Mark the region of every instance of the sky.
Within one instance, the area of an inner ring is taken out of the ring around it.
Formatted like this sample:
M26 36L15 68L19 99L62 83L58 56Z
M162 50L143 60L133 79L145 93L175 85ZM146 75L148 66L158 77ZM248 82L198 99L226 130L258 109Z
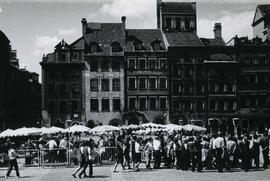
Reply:
M120 22L121 16L127 16L126 24L128 28L156 28L156 0L0 0L0 30L4 32L10 40L13 49L17 50L17 56L20 62L20 68L26 68L30 71L41 73L41 68L39 64L42 59L42 55L53 52L55 45L63 39L68 43L72 43L82 35L81 24L81 19L86 18L88 22ZM252 29L251 25L257 4L270 4L270 0L162 0L164 1L197 2L197 19L198 33L199 37L213 38L213 27L215 22L220 22L222 25L222 31L223 37L226 42L236 35L253 37Z

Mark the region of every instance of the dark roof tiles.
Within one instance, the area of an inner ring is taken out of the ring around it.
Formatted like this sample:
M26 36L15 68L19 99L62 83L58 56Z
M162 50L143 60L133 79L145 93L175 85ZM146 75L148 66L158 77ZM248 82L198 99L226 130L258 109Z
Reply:
M188 33L179 32L175 33L165 33L165 35L167 39L169 46L203 46L203 44L200 39L197 35L198 34L192 33Z

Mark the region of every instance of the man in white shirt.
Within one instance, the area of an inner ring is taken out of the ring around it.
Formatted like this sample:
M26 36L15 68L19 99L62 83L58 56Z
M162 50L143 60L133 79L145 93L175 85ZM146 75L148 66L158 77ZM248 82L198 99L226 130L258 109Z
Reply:
M55 140L53 139L55 138L51 138L48 142L47 144L49 149L49 161L50 163L54 163L55 161L56 154L56 150L53 149L57 148L57 144Z
M215 138L215 135L214 137L215 139L213 141L213 148L216 152L217 165L218 171L219 172L223 172L223 159L224 151L225 143L224 138L223 138L221 133L219 131L218 135L219 136Z
M140 146L138 138L135 136L133 138L135 142L135 168L134 166L135 171L139 171L139 165L141 162L141 146Z
M159 137L156 137L153 141L153 147L154 163L154 167L152 168L156 169L160 168L161 158L161 143Z
M12 143L10 149L8 151L9 164L9 168L6 174L5 178L8 178L14 166L16 172L16 176L19 178L20 176L18 167L17 158L17 154L15 150L15 143Z
M65 137L63 137L60 142L59 144L59 148L62 150L59 150L59 161L61 162L65 162L66 161L66 157L67 145L67 138Z

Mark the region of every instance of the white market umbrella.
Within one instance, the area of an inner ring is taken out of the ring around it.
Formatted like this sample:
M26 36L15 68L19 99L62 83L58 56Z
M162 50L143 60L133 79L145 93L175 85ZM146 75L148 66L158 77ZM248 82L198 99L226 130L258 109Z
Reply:
M33 128L35 127L30 128L22 127L24 128L19 128L13 131L11 135L12 136L26 136L39 134L41 133L39 128Z
M91 129L85 126L79 125L74 125L64 130L67 132L73 133L78 132L82 133L83 132L90 132L91 130Z
M169 132L178 131L182 131L183 130L183 126L174 124L168 124L166 125L165 126L165 130Z
M6 129L8 130L3 131L0 135L1 138L8 137L10 137L13 133L14 130L10 129Z
M199 132L206 131L206 128L194 125L188 124L183 126L183 130L188 131L195 131Z
M146 124L142 124L138 127L143 128L165 128L165 126L160 124L152 123L144 123Z
M48 134L64 133L67 131L65 129L53 126L53 127L48 128L44 127L40 128L41 134L41 135Z
M137 125L131 124L129 125L124 125L119 128L123 129L136 129L140 127Z
M116 131L120 131L120 128L114 126L106 125L101 125L103 126L98 126L92 129L91 130L92 133L96 133L100 132L104 133L105 132Z

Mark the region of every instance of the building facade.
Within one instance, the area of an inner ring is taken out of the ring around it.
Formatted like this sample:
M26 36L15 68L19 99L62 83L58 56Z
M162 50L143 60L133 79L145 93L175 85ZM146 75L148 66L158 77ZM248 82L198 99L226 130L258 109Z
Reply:
M258 37L265 41L265 40L270 38L270 4L261 4L256 7L255 13L252 25L253 29L253 35L254 37Z
M2 31L0 31L0 47L1 51L0 72L0 130L4 130L8 128L15 129L24 126L39 126L41 121L41 86L39 82L39 75L36 73L27 71L26 69L19 69L19 61L17 57L16 51L11 49L10 41Z
M126 29L126 18L122 17L120 23L94 23L82 18L82 36L70 45L62 42L56 46L55 52L46 56L41 63L43 70L43 116L53 124L59 119L63 124L65 119L82 122L90 127L99 124L140 124L146 122L185 124L190 123L206 127L212 131L220 131L234 132L238 128L242 127L248 130L255 127L246 119L254 119L249 116L256 114L264 115L263 119L256 117L262 121L256 130L261 130L269 125L268 121L269 73L267 62L269 58L269 42L258 37L251 40L236 37L226 44L222 37L222 27L219 22L214 25L213 38L199 38L197 32L196 3L164 2L157 0L157 29ZM255 14L253 26L255 30L259 20L257 10L265 17L268 11L266 7L263 14L259 5ZM77 51L78 62L71 61L72 51ZM73 99L72 85L76 83L77 97ZM247 80L254 82L254 86L249 86ZM61 74L62 70L66 70L70 75ZM76 72L77 78L71 75L72 71ZM69 91L62 95L60 89ZM50 70L55 70L59 76L50 72ZM53 92L49 96L50 88L58 93ZM61 60L64 56L68 60L64 62ZM63 51L67 54L62 57ZM246 62L256 62L251 64Z

